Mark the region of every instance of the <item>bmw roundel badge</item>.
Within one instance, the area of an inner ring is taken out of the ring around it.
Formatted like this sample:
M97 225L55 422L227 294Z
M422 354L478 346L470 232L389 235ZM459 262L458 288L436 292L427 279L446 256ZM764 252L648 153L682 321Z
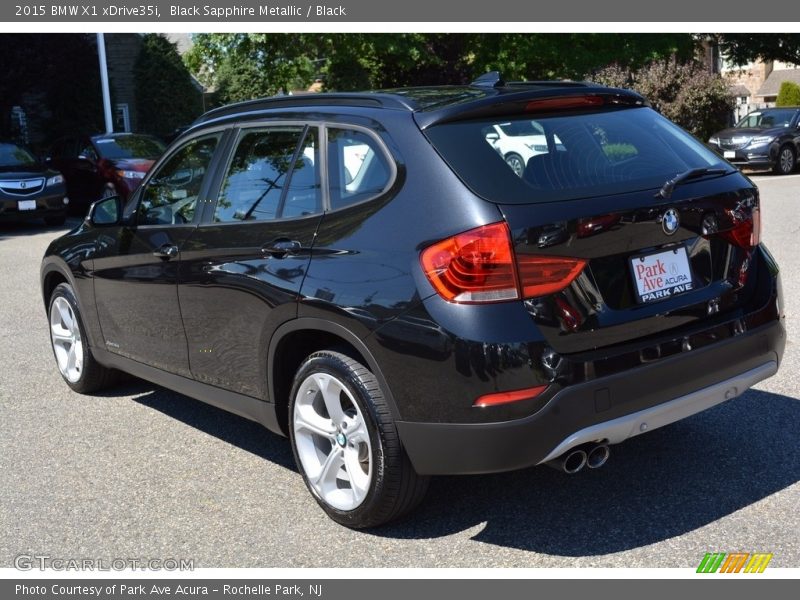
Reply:
M662 228L665 234L670 235L674 234L677 230L679 226L679 216L677 210L671 207L670 209L666 210L661 219Z

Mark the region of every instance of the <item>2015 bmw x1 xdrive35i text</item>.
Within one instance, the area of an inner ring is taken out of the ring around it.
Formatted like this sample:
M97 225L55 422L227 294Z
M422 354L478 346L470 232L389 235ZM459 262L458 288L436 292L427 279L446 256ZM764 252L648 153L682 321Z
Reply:
M612 445L733 398L778 370L785 342L778 267L760 241L759 195L753 183L699 142L652 110L639 94L585 83L553 82L506 84L493 73L468 86L423 88L259 100L212 110L175 141L125 205L113 197L94 204L84 224L52 243L43 260L41 279L56 362L69 387L86 394L109 384L121 370L242 415L290 438L298 468L314 498L334 520L351 527L375 526L400 516L420 502L430 475L498 472L547 463L571 472L602 466ZM492 144L495 127L517 122L541 132L543 149L514 170Z

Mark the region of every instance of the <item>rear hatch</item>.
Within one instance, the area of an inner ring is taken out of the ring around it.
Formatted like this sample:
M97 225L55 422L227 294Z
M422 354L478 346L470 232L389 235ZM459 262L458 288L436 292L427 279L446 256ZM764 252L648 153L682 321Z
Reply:
M473 192L498 205L509 229L521 295L531 316L553 349L561 353L581 352L670 332L679 332L728 318L745 306L755 284L753 247L757 244L760 224L757 190L745 177L685 132L649 108L608 102L598 94L584 104L572 96L559 106L559 99L528 103L523 111L433 124L424 131L433 145ZM539 139L519 176L494 145L493 127L522 122L544 132L547 150Z

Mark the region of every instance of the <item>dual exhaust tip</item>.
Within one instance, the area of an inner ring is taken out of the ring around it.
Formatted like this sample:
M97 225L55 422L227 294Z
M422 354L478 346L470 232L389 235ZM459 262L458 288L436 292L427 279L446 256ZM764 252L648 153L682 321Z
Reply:
M607 462L610 455L610 449L608 444L601 443L599 444L588 444L571 449L562 455L546 463L549 466L569 474L574 474L579 472L585 467L592 469L596 469L601 467Z

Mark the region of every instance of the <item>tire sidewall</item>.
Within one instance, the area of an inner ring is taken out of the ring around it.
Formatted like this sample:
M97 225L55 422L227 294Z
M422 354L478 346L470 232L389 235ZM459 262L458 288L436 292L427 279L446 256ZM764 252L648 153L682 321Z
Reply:
M290 397L288 430L294 459L307 488L326 513L339 523L348 526L356 526L374 511L379 501L384 483L386 468L386 456L380 428L380 421L377 417L370 394L359 377L336 354L324 351L313 354L302 364L295 377ZM329 505L310 484L300 460L295 437L294 424L294 413L297 391L304 380L310 375L318 372L325 373L334 376L344 384L357 403L367 426L372 452L372 476L368 493L362 503L351 511L339 510Z
M783 175L787 175L791 174L796 166L797 160L797 154L795 150L789 145L785 145L779 149L778 154L778 160L776 166L776 170L778 174ZM783 171L782 161L782 157L785 151L790 151L792 158L792 167L787 171Z

